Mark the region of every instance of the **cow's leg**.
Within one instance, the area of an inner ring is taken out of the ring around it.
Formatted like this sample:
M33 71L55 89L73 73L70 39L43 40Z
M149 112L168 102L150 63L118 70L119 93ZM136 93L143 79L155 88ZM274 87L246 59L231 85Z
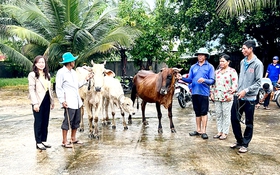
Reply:
M124 130L127 130L128 129L125 119L125 114L123 110L122 109L121 107L120 109L122 117Z
M169 108L168 106L168 115L170 122L170 128L172 133L176 133L176 131L173 123L172 116L172 102Z
M89 133L89 137L91 136L93 131L93 127L92 123L93 119L92 109L93 105L89 103L90 102L86 99L84 102L84 105L86 109L88 115L88 119Z
M81 117L80 126L78 130L80 132L84 132L84 105L82 105L81 110Z
M111 111L112 119L112 129L116 129L115 115L115 107L111 99L110 102L110 106L112 113Z
M148 121L146 121L145 113L145 109L147 102L143 100L141 104L142 116L142 123L145 125L149 125Z
M129 114L128 119L128 124L132 124L132 116L133 115Z
M160 103L158 102L156 102L156 106L158 119L159 120L158 129L158 133L163 133L162 126L161 122L162 116L160 105Z
M88 122L89 128L89 137L92 137L93 133L93 129L94 127L92 123L93 123L93 116L92 109L92 105L89 105L88 108L87 113L88 111L88 120L89 124Z
M106 99L103 100L105 100L104 103L105 112L105 116L102 120L102 125L108 125L111 123L107 120L109 120L109 113L108 115L109 111L108 108L109 110L109 101L106 97Z
M100 100L97 105L95 109L94 125L94 130L93 137L97 139L99 139L98 123L98 116L101 110L102 105L103 103L103 99L101 95L99 99L100 99Z

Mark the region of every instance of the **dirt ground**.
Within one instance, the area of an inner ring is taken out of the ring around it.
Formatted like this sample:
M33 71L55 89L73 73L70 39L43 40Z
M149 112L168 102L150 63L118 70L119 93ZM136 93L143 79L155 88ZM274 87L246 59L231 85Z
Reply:
M35 144L33 130L33 118L27 95L26 87L8 88L0 89L0 131L1 135L0 154L0 174L40 174L45 175L64 174L77 174L136 175L156 175L160 174L169 175L183 175L187 174L194 175L222 175L226 174L231 175L236 174L253 175L280 174L280 153L279 148L280 140L280 136L279 132L280 128L280 108L273 102L270 103L271 111L260 109L256 110L255 115L254 136L249 146L249 150L246 154L241 154L235 149L228 148L235 140L231 130L227 139L222 141L212 138L216 133L216 122L213 104L210 105L211 112L209 116L207 131L209 139L205 140L199 137L191 137L187 134L195 129L195 119L191 105L185 109L180 108L175 97L173 104L173 120L177 133L171 133L169 127L169 121L167 115L167 110L162 107L163 119L163 134L158 134L157 131L158 120L156 116L155 108L155 104L148 104L146 114L150 123L148 127L143 127L141 123L141 111L137 111L128 130L123 130L120 116L118 113L117 125L117 129L113 130L110 126L103 127L99 124L100 134L100 140L88 138L88 130L86 127L84 133L78 133L78 138L85 143L82 145L75 145L74 150L61 147L61 131L60 127L63 117L63 112L60 108L56 98L55 109L51 111L48 141L53 147L44 151L40 151L35 148ZM85 126L87 126L87 120L85 120Z

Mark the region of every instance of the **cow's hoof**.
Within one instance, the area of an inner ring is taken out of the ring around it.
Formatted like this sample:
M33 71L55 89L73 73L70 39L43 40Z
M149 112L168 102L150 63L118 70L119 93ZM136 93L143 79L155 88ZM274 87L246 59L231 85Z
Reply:
M125 125L124 130L128 130L128 127L126 126Z
M99 139L99 135L94 135L95 140L96 139Z
M176 131L173 127L173 129L171 129L171 133L176 133Z
M116 129L116 126L112 126L112 129Z
M91 133L87 136L92 139L93 137L94 139L94 135Z
M162 128L160 128L159 130L158 128L158 133L162 134L163 132Z
M84 128L79 128L78 131L80 132L84 132Z
M111 125L111 122L109 121L105 122L108 124L106 125Z
M143 123L145 126L149 125L149 122L148 121L144 121Z
M106 123L104 122L102 122L102 126L106 126Z
M132 124L132 120L128 120L128 124Z

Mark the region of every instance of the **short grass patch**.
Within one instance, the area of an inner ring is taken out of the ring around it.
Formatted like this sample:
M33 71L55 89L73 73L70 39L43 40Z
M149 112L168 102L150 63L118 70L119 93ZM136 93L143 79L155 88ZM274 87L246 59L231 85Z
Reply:
M0 88L6 87L17 86L17 87L24 86L24 87L28 86L28 79L26 78L0 78Z

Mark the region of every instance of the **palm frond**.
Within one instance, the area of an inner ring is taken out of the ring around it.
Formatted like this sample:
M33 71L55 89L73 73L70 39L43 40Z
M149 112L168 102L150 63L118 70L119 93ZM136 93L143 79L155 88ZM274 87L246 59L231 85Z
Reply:
M92 46L86 50L85 49L82 55L81 53L80 59L85 59L90 57L90 56L95 54L96 53L104 53L108 52L112 50L117 50L117 48L115 46L115 42L108 42L106 43L99 43L93 46Z
M257 10L264 7L275 7L280 4L277 4L278 0L256 0L252 1L244 0L218 0L217 2L217 6L216 10L218 14L228 16L226 15L233 16L239 16L249 11Z
M29 58L34 58L38 55L43 55L46 49L46 45L45 47L41 46L36 45L38 44L29 43L27 44L25 44L22 48L21 50L22 54Z
M50 21L49 28L50 26L49 30L51 30L54 34L55 35L59 33L59 31L63 31L63 27L65 20L66 22L65 15L65 7L61 1L55 0L45 0L42 6L43 10L44 8L44 13Z
M78 8L79 0L63 0L63 4L65 5L66 14L65 15L65 20L69 22L71 22L77 25L80 21L79 20L79 10Z
M90 28L90 26L93 26L96 20L98 20L99 17L98 12L102 6L103 5L105 4L104 1L100 0L94 0L93 4L90 6L86 6L86 8L80 10L85 13L80 14L82 15L81 19L83 19L83 20L80 25L81 28Z
M3 4L5 5L0 5L0 11L12 18L16 20L17 21L21 21L21 14L23 14L23 10L19 7L14 5L8 4L7 5Z
M5 27L7 28L7 33L11 36L16 36L24 40L30 41L36 43L37 43L43 46L48 46L49 42L48 40L47 40L43 37L37 33L33 31L27 29L19 26L10 25Z
M8 46L8 45L5 44L0 42L0 48L1 52L8 56L9 59L15 63L19 65L22 65L24 69L28 70L30 71L32 67L32 62L26 57L17 51L13 48Z
M73 46L75 51L78 52L79 52L88 47L91 43L95 41L95 39L93 37L87 30L83 29L82 30L78 30L75 34L73 40Z
M50 22L50 21L47 17L37 5L32 3L22 3L21 8L23 12L20 17L21 21L22 24L26 22L35 24L40 26L47 27Z

